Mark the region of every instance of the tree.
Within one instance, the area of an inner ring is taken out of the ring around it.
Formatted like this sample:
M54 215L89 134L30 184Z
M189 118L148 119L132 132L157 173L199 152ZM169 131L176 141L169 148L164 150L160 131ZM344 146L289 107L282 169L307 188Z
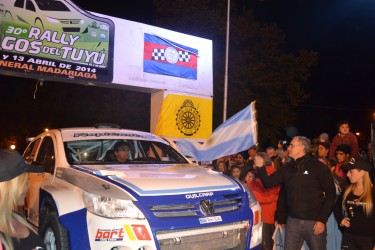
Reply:
M231 1L231 6L228 87L228 118L248 105L251 101L256 100L259 132L259 142L265 145L274 144L283 134L285 128L292 124L296 116L295 108L301 103L307 99L308 95L301 84L309 78L311 68L317 63L318 57L316 52L301 49L297 54L282 51L281 47L285 40L285 36L276 24L267 24L256 21L254 13L244 1L238 0ZM224 74L227 1L221 0L153 0L156 10L156 25L177 31L213 40L214 110L214 128L222 122Z

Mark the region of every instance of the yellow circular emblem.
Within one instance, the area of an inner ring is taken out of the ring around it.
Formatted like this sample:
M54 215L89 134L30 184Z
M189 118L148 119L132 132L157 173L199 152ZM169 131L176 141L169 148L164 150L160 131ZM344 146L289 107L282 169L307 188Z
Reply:
M187 99L188 100L185 100L181 107L178 111L176 117L176 124L178 128L181 133L187 136L191 136L197 132L199 130L200 126L200 115L198 111L194 106L193 102L191 100Z

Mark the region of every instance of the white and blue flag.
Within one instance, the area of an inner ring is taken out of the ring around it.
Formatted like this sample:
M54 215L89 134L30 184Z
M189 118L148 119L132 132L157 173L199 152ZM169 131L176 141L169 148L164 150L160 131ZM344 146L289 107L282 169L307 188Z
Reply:
M257 144L257 126L255 104L254 100L250 105L227 120L216 129L210 136L204 144L195 143L187 140L181 140L176 142L177 146L182 154L190 156L200 161L211 161L218 158L240 152L246 150L252 146Z

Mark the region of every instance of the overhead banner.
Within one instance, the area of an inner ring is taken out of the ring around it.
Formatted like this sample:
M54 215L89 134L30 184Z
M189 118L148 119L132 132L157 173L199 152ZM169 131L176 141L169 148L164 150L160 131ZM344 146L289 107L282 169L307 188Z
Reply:
M155 134L175 138L191 138L206 139L212 132L212 99L172 94L168 94L164 100L162 106L158 122L155 130Z
M0 6L1 19L0 24L0 69L29 74L35 74L40 78L48 79L59 78L74 80L78 82L112 82L113 76L114 23L109 19L97 16L83 10L70 1L11 1L5 0Z
M37 0L0 0L0 74L51 81L64 82L119 88L150 93L154 93L161 90L186 95L197 95L209 98L213 97L212 46L212 41L210 40L162 28L92 12L81 9L70 0Z

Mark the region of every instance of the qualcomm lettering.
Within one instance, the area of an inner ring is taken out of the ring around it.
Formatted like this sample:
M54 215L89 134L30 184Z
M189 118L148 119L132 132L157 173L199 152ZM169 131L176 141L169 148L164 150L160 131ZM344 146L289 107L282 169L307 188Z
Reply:
M205 193L201 193L189 194L185 195L186 199L193 199L205 197L209 197L214 195L214 193L212 192L207 192Z

